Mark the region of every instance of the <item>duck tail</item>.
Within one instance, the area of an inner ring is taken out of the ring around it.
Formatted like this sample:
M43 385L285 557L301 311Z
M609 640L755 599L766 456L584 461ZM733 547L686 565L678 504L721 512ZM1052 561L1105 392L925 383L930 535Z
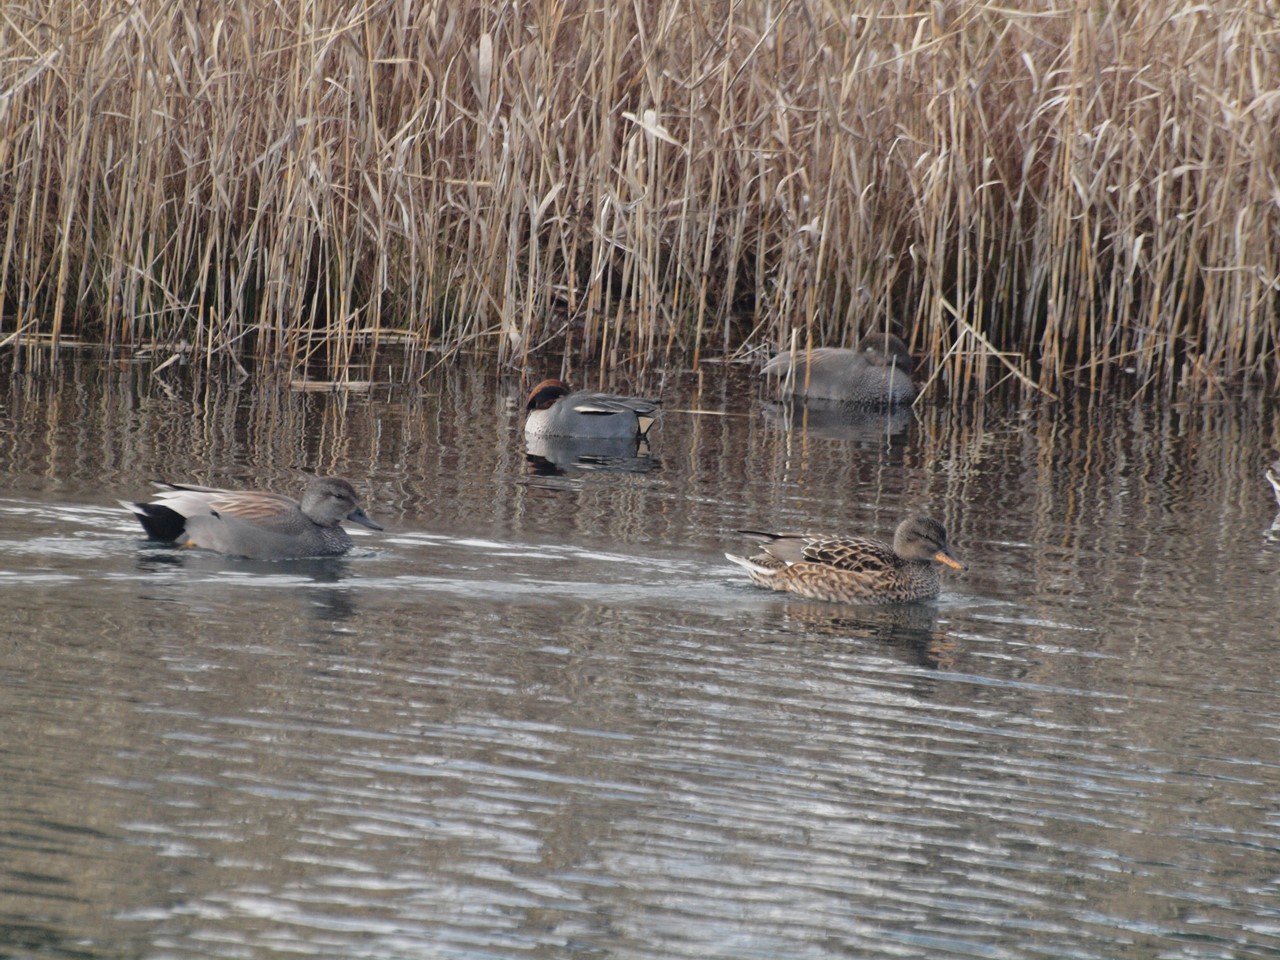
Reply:
M135 514L150 539L162 541L176 541L184 536L187 518L173 509L158 503L138 503L121 500L120 504Z
M775 574L777 570L760 564L752 559L726 553L724 555L726 559L742 567L752 574L759 574L767 576Z

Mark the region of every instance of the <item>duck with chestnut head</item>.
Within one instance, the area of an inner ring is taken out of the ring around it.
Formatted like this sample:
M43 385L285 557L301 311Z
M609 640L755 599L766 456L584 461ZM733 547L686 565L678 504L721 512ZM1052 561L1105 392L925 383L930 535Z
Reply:
M645 437L657 418L660 400L628 397L588 391L574 391L566 381L551 379L540 382L531 392L526 403L525 437L564 437L614 439L627 438L641 439Z

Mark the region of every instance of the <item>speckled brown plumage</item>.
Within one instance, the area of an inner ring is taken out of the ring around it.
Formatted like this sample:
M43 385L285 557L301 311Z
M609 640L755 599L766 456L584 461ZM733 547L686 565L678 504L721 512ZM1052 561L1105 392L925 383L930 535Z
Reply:
M936 597L941 587L936 564L941 562L960 570L966 569L949 551L945 529L938 522L923 516L912 516L897 526L893 546L875 538L800 534L783 534L742 531L766 538L759 553L749 558L725 554L728 559L744 567L754 583L776 590L794 593L812 599L851 603L905 602Z

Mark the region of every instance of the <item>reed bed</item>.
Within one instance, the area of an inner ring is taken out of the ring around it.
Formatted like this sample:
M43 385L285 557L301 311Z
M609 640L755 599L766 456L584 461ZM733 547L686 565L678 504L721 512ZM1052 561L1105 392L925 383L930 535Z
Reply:
M85 338L124 352L147 346L212 364L253 358L350 374L389 343L405 343L423 366L456 349L489 351L503 364L571 362L648 367L759 355L789 342L849 344L869 328L901 331L952 396L968 396L1006 378L1049 394L1079 386L1212 395L1280 377L1280 7L1275 3L1033 3L662 0L625 5L600 0L274 3L56 2L6 4L0 30L0 343L28 357L57 357L47 346Z

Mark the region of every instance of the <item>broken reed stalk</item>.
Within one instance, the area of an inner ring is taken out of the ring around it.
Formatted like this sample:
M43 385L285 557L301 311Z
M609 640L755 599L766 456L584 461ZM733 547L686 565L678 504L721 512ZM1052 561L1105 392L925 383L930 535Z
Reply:
M501 363L545 364L544 353L642 367L779 346L800 326L813 344L849 344L868 329L899 328L954 397L983 391L997 374L1054 394L1072 385L1209 392L1245 378L1280 380L1280 137L1280 26L1269 3L1087 5L881 2L759 4L682 0L627 5L466 3L177 5L141 0L134 3L9 5L0 26L0 345L39 352L68 336L94 336L114 348L184 344L204 362L256 357L347 372L384 343L493 352Z

